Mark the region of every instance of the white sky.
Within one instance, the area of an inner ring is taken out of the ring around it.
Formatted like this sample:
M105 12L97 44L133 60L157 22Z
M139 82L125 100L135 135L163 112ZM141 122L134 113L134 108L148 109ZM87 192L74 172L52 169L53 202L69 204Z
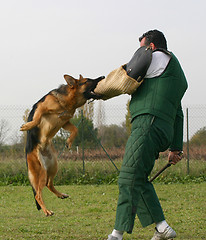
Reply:
M1 83L0 94L0 105L18 105L33 104L49 91L64 83L63 74L67 73L77 78L80 73L84 76L90 78L108 74L112 70L129 61L139 45L138 38L142 33L152 29L160 29L167 38L169 50L173 51L178 58L184 70L188 80L189 88L183 100L183 105L200 104L206 104L205 97L206 81L204 72L206 51L205 43L206 35L205 25L206 21L206 0L171 0L149 0L145 1L133 0L29 0L0 0L0 79ZM118 103L124 97L111 100Z

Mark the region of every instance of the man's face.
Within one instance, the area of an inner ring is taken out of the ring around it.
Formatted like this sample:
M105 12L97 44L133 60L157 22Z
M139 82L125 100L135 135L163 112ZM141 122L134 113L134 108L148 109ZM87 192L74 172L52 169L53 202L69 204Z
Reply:
M147 46L148 46L148 44L146 44L146 37L145 37L141 40L140 45L140 47ZM155 45L153 44L155 43L150 43L149 46L153 49L152 50L156 49Z
M146 46L146 43L145 45L146 38L145 37L141 40L140 45L140 47Z

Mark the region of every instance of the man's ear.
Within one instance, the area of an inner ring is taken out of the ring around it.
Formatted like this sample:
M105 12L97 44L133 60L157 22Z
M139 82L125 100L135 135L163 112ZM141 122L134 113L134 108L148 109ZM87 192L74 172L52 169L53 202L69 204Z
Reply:
M69 86L69 87L73 88L71 87L75 87L74 86L76 82L76 81L72 76L68 75L66 75L65 73L64 78Z
M154 44L155 43L150 43L150 46L152 50L155 50L156 48Z

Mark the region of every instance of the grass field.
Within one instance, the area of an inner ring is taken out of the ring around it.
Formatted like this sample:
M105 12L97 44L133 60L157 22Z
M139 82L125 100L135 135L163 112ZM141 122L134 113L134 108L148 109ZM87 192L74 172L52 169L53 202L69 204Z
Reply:
M13 239L44 239L91 240L105 240L113 228L115 217L116 204L118 195L118 189L116 184L109 185L103 184L101 185L79 185L57 186L59 190L70 195L70 198L62 200L57 198L45 188L44 193L44 199L48 209L53 210L55 214L51 217L45 217L42 211L37 211L35 207L31 186L0 186L0 239L4 240ZM201 240L206 239L206 190L206 182L200 183L180 184L155 184L156 189L164 210L168 222L176 231L178 235L176 239L183 240ZM144 229L140 226L138 219L136 219L134 230L132 235L124 234L124 240L150 240L154 232L154 225L148 227Z

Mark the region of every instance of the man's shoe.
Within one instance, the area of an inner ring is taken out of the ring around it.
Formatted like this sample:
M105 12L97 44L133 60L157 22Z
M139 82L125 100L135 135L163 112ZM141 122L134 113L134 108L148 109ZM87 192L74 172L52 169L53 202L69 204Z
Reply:
M172 239L176 237L176 233L169 225L162 233L157 231L157 230L155 227L156 231L154 234L154 235L151 240L163 240Z
M112 235L111 233L109 236L108 234L108 239L106 240L118 240L118 238L113 236Z

